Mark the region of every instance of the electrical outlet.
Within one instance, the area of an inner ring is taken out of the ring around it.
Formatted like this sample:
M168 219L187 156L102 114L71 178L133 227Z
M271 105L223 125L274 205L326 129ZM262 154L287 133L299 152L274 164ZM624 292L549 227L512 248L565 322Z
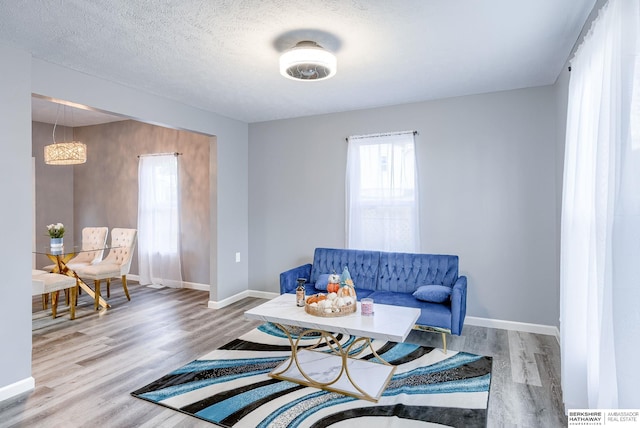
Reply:
M238 264L241 260L241 254L240 252L236 252L235 257L236 264L237 262Z

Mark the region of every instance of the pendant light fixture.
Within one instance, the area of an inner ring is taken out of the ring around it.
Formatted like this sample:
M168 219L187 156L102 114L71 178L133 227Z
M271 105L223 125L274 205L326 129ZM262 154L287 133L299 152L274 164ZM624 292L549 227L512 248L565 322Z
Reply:
M86 144L76 141L65 142L55 143L55 133L57 125L60 106L59 104L56 114L56 118L53 129L53 143L44 147L44 156L45 164L54 165L67 165L82 164L86 162L87 156ZM65 141L66 139L66 131L65 133Z
M332 77L336 74L337 66L336 56L313 41L301 41L292 48L282 54L280 58L280 73L285 77L295 80L313 81L324 80Z

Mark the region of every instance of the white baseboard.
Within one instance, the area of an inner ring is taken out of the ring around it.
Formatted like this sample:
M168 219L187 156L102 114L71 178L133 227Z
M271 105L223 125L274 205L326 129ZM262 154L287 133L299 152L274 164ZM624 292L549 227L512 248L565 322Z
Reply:
M268 292L253 290L247 290L242 292L228 298L224 299L220 301L208 301L208 307L212 309L219 309L229 305L243 299L244 298L249 297L271 299L277 297L279 293Z
M558 327L554 326L503 320L467 316L465 319L465 324L483 327L517 331L554 336L560 343L560 335ZM208 301L208 307L212 309L219 309L229 305L247 297L271 299L277 297L279 293L268 292L253 290L247 290L228 298L218 301Z
M32 377L30 377L14 383L0 388L0 402L11 398L26 392L32 391L35 387L35 379Z
M484 318L469 316L465 316L465 324L484 327L526 332L554 336L559 340L559 331L557 327L553 326L529 323Z
M203 291L210 291L210 284L195 283L191 282L183 281L182 282L178 281L167 280L165 286L173 288L182 288L193 289ZM130 274L126 276L131 279L139 282L139 275Z
M210 286L211 285L207 284L188 282L183 281L182 286L182 288L192 289L209 292L210 290Z

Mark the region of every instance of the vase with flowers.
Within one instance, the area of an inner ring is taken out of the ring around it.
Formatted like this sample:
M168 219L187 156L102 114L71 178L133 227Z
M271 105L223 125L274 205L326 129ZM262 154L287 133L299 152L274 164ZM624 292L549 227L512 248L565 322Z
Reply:
M61 223L57 223L55 224L51 224L47 225L48 233L50 237L50 245L52 248L59 247L63 247L63 238L65 231L64 225Z

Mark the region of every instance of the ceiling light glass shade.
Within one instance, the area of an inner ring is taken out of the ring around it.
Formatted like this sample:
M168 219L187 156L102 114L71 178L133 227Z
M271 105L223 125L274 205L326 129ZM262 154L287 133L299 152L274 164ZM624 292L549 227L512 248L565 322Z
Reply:
M335 55L325 50L314 42L304 41L298 43L296 46L282 54L280 58L280 73L285 77L295 80L299 80L314 81L328 79L336 74L337 66L337 61Z
M80 142L73 141L69 142L54 143L44 147L44 159L46 164L53 165L66 165L81 164L86 162L87 156L86 144Z

